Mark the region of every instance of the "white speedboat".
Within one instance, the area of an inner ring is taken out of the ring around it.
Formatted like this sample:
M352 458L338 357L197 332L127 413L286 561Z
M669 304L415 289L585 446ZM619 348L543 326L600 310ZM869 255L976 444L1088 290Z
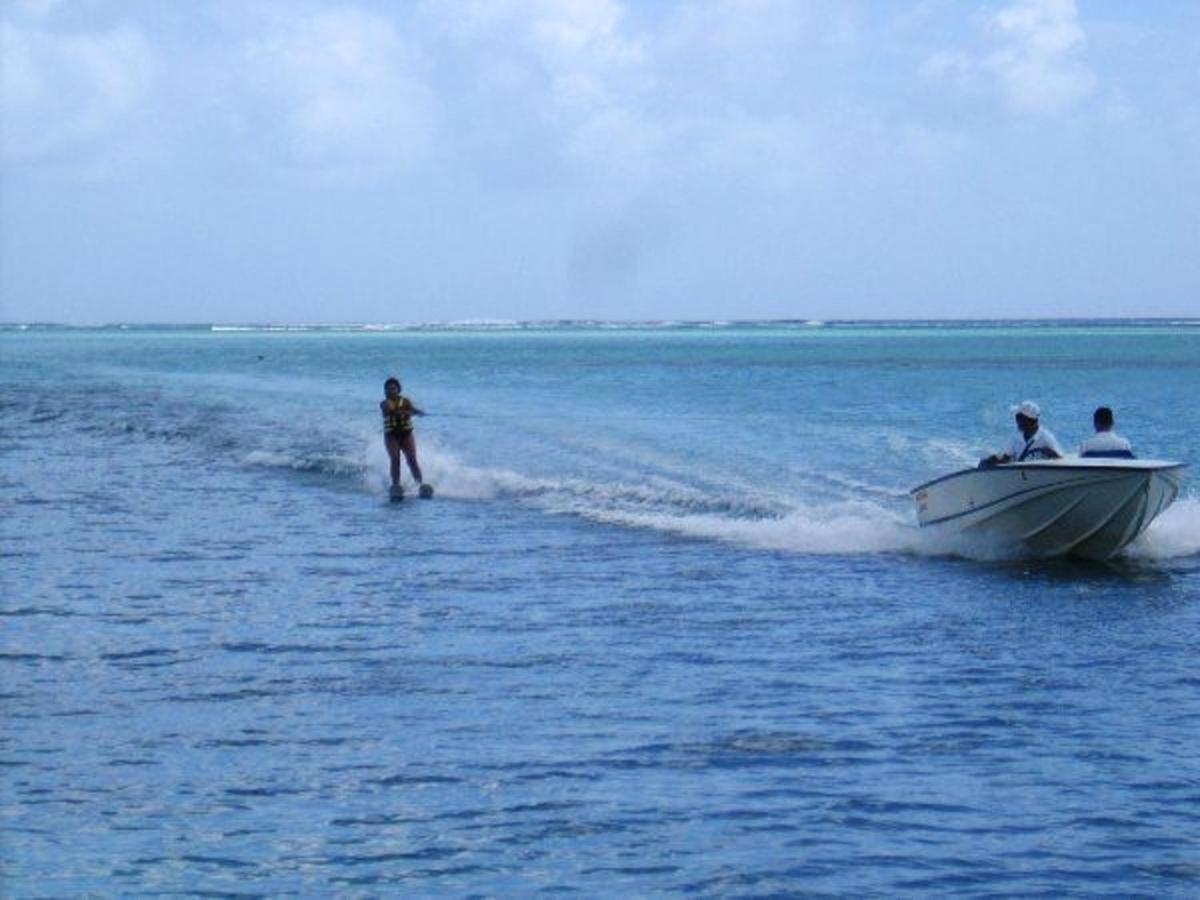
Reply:
M1022 462L960 471L921 485L911 492L916 503L920 526L940 525L989 535L1006 542L1020 542L1038 556L1070 555L1101 560L1110 558L1142 533L1178 496L1186 464L1157 460L1086 458L1065 458Z

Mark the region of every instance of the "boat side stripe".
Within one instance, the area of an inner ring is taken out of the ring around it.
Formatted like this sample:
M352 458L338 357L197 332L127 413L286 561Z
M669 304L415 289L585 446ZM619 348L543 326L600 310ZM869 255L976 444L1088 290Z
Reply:
M1090 480L1085 478L1080 478L1067 482L1061 482L1048 485L1038 485L1005 496L981 506L922 523L922 527L939 524L983 511L1021 496L1037 492L1046 493L1052 492L1068 486L1072 486Z

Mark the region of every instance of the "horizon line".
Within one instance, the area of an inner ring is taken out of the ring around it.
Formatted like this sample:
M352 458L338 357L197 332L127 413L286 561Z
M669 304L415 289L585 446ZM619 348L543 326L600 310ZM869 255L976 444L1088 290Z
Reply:
M720 326L724 327L773 325L824 326L874 324L924 324L937 323L982 324L1042 323L1050 324L1155 323L1200 323L1200 316L1174 315L1149 316L1109 316L1091 317L1069 316L938 317L827 318L815 317L713 318L616 318L574 317L527 319L471 317L447 319L396 321L334 320L323 321L269 320L190 320L172 321L136 320L78 321L36 320L0 320L0 328L62 328L67 329L142 328L277 329L336 329L384 330L432 328L482 328L568 326L680 327L697 326Z

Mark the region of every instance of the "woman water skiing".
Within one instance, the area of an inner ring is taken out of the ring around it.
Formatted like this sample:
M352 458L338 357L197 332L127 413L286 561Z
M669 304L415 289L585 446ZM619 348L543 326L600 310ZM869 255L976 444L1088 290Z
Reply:
M384 422L385 443L390 459L391 490L393 495L403 492L400 485L400 462L402 454L414 479L424 492L423 478L417 457L412 421L412 416L422 416L426 413L401 393L402 385L396 377L390 377L385 382L385 399L379 403Z

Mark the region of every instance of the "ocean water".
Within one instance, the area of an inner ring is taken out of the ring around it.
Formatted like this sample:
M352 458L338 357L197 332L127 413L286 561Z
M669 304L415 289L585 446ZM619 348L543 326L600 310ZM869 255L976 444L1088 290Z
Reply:
M7 896L206 893L236 895L763 894L1197 896L1200 874L1200 473L1142 539L1111 564L1033 560L917 529L908 489L993 451L1009 436L1009 404L1031 397L1065 446L1087 436L1093 406L1106 402L1141 455L1200 462L1200 322L1043 323L479 324L386 328L6 328L0 331L0 710L0 890ZM438 498L390 505L377 405L390 373L430 415L417 421L421 459Z

